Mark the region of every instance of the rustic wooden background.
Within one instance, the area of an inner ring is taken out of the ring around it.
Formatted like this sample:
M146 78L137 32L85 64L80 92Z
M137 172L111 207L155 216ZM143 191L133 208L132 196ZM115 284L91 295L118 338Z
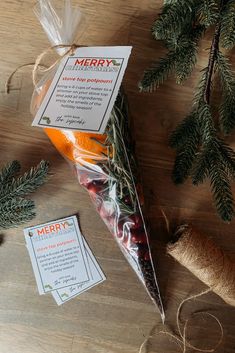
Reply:
M80 37L80 43L86 45L133 45L133 51L123 84L128 95L137 148L137 154L141 170L151 228L151 236L157 273L167 316L166 327L162 326L160 318L137 278L130 268L101 220L94 210L86 193L81 189L67 164L51 145L41 129L31 127L31 117L29 107L32 88L29 69L23 70L14 77L10 95L4 94L4 83L10 73L19 65L34 61L37 55L48 47L48 41L32 10L35 0L5 0L0 3L0 75L0 132L1 142L0 149L1 163L16 159L21 160L24 170L44 158L51 162L53 177L34 197L37 204L38 215L33 224L69 215L79 213L83 232L107 276L107 281L58 308L51 295L39 296L21 228L3 232L5 240L0 249L0 353L138 353L140 345L155 326L155 334L149 345L149 352L180 352L180 348L166 336L157 334L161 329L176 328L175 316L177 307L181 300L206 288L194 276L165 255L165 247L168 237L159 208L164 210L172 224L189 221L215 239L220 246L235 255L234 222L229 225L223 224L214 213L208 184L197 188L188 183L179 187L174 186L171 180L171 172L175 153L168 147L167 140L170 132L190 108L193 89L197 81L197 74L206 64L208 51L200 48L200 58L194 76L181 88L170 79L156 94L139 94L137 85L144 69L165 52L160 44L153 40L150 29L162 4L161 0L77 0L85 15L86 26ZM189 318L193 311L208 310L219 318L224 328L224 340L218 352L235 353L235 309L226 305L215 294L209 294L185 305L182 318ZM191 342L203 348L212 347L216 342L219 332L214 322L203 318L192 321L188 332ZM205 49L210 46L205 39L202 44ZM234 135L230 137L231 143L235 140Z

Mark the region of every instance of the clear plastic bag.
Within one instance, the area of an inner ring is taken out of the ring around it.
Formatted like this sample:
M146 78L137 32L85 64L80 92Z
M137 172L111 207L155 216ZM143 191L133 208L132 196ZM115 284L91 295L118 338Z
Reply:
M72 44L76 38L78 33L78 26L81 27L82 17L81 10L77 7L72 7L70 0L64 0L64 5L60 10L54 6L52 1L44 0L40 0L34 8L34 12L37 17L38 18L52 45L68 44ZM58 53L62 55L68 49L62 48L58 48Z
M137 169L133 155L128 118L127 104L124 94L120 90L104 134L94 134L68 130L61 130L49 128L44 129L46 133L59 152L72 164L80 183L88 192L99 214L118 243L121 250L145 287L149 295L159 309L164 321L164 313L149 245L149 240L143 216L137 191L141 189L138 179ZM36 13L52 44L65 44L72 43L79 24L80 14L79 9L71 9L70 0L65 0L64 10L60 17L50 1L39 0ZM34 115L49 87L54 73L54 69L42 78L33 94L31 106L31 110ZM73 14L73 21L68 21L68 14Z

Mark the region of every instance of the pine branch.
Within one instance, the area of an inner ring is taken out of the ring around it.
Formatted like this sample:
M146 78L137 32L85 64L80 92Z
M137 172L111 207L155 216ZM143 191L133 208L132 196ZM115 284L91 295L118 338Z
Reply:
M221 160L224 164L224 169L225 167L226 172L231 178L235 179L235 153L233 149L221 139L217 139L219 146L220 153L219 153Z
M15 174L20 170L20 165L18 161L14 161L3 168L0 174L1 183L2 182L0 190L0 228L6 229L11 227L15 227L18 225L28 221L35 217L35 205L33 201L22 198L24 196L34 191L41 185L45 182L47 176L49 164L45 161L40 162L37 167L31 168L29 172L26 173L22 176L15 179Z
M194 93L193 104L194 108L198 106L200 102L204 99L204 94L206 87L207 78L208 72L208 67L205 67L205 68L201 70L202 74L200 78L197 86Z
M224 90L230 94L233 94L234 92L235 78L234 73L232 70L231 65L228 60L221 51L218 51L216 57L216 61L217 69L219 73L220 79Z
M24 223L29 221L34 218L36 214L34 210L35 210L35 205L33 201L20 198L16 198L5 202L6 203L0 204L0 228L7 229Z
M204 101L208 104L210 100L211 89L212 77L214 70L215 62L219 49L219 42L220 36L221 26L220 22L218 22L215 28L215 31L213 39L211 46L209 58L207 75L206 76L206 82L204 94Z
M206 26L207 27L208 27L216 23L218 19L219 15L219 10L217 1L213 0L203 0L201 4L198 9L198 13L197 13L199 21L201 24Z
M218 73L219 73L223 94L219 112L220 114L220 128L224 134L228 134L232 131L235 126L235 77L228 60L221 52L218 52L216 59Z
M174 69L177 58L177 53L173 51L170 51L165 58L162 58L155 64L152 67L145 71L144 76L142 80L139 84L139 87L140 91L148 92L152 92L155 90L167 79Z
M234 129L235 125L235 101L234 96L230 96L225 94L223 94L222 98L222 102L220 106L219 112L220 116L220 127L222 131L225 135L227 135Z
M200 126L200 132L202 144L206 144L210 142L212 140L216 138L216 131L212 115L210 106L202 100L203 101L199 102L198 108L197 110L198 114L198 118Z
M217 139L212 138L208 140L201 146L201 149L198 155L192 170L192 174L191 175L193 184L198 185L202 183L208 176L209 178L210 161L215 159L215 156L219 157L220 153L219 143L217 143Z
M192 26L185 28L185 30L179 35L174 34L176 33L172 33L171 37L168 38L164 40L164 42L167 48L174 51L179 47L177 46L188 46L190 41L191 42L192 42L197 46L199 40L204 32L206 28L205 26L197 24L190 25Z
M194 185L198 185L204 182L204 181L208 176L208 156L210 152L210 150L209 145L205 145L202 150L198 153L197 157L195 160L194 165L193 165L191 174L192 182Z
M1 187L4 187L5 185L6 184L13 179L14 176L20 171L20 167L21 167L19 162L15 160L5 166L1 171L0 174L0 183Z
M198 144L195 141L188 139L187 142L183 148L177 149L177 152L173 169L172 178L175 184L180 184L184 182L190 174L195 160L197 155L198 148Z
M209 152L206 147L205 150L198 154L200 143L203 145L209 145L215 137L216 130L215 129L213 119L210 110L210 106L202 101L201 101L197 109L183 121L172 135L172 142L176 145L180 146L178 142L181 136L184 142L181 147L177 147L177 153L173 171L173 179L176 184L184 182L189 175L193 173L193 181L195 184L204 180L207 174L205 168L207 156L205 152ZM203 174L199 175L199 168ZM198 179L200 175L201 179Z
M230 176L235 174L235 155L233 151L222 141L217 139L213 139L204 145L202 150L198 156L193 168L192 175L192 180L194 185L197 185L205 180L206 177L209 177L211 185L216 208L221 218L226 222L230 222L234 214L234 205L232 192L231 187L231 181Z
M194 109L181 123L179 123L175 130L171 134L169 143L172 148L177 149L184 148L185 144L186 144L188 139L193 140L195 144L199 144L200 141L199 126L197 118L197 113Z
M145 72L143 79L139 86L144 91L154 91L172 72L176 73L176 82L181 83L190 75L197 59L197 44L203 33L208 27L213 26L214 31L208 59L208 65L203 69L200 81L195 94L192 111L176 128L170 138L170 146L176 149L176 157L173 172L173 179L176 184L184 182L187 177L191 176L193 184L197 185L209 178L216 208L220 216L224 221L229 222L234 215L234 206L230 180L235 179L235 152L219 137L212 113L211 102L211 97L215 72L218 71L223 92L220 110L220 123L222 132L229 133L235 126L235 78L228 61L219 49L220 39L227 48L235 45L235 0L200 0L185 4L183 0L166 0L162 13L154 25L153 30L156 39L163 39L168 49L168 54L151 68Z
M163 7L162 12L159 17L156 21L153 26L153 33L156 39L166 39L172 36L172 32L175 35L181 34L184 29L186 20L189 24L192 19L193 13L193 9L195 6L196 0L179 0L176 2L167 2Z
M205 28L201 26L196 26L186 37L185 35L180 38L177 48L169 51L166 57L162 58L156 63L152 67L145 71L143 78L139 84L139 87L141 91L151 92L155 90L168 78L171 73L175 70L176 74L176 82L180 83L188 77L191 73L196 63L197 47L198 42Z
M180 84L188 78L191 74L194 68L197 61L198 42L202 35L206 27L202 26L195 26L190 34L185 35L178 39L181 41L181 48L184 48L185 48L185 52L181 49L181 53L184 55L179 55L178 59L175 66L176 82L178 84Z
M49 167L49 163L45 161L41 161L37 167L35 167L31 168L29 172L26 172L23 176L16 179L14 179L8 184L0 197L0 203L4 202L7 200L17 197L25 196L33 192L40 186L45 182L48 172Z
M229 0L225 5L224 10L222 14L221 31L221 38L222 46L227 49L231 49L235 44L235 4L234 0Z
M231 221L234 215L234 205L231 187L230 180L226 171L223 164L219 161L217 156L214 155L214 159L210 159L210 164L208 169L213 195L214 200L217 211L223 221L227 222Z

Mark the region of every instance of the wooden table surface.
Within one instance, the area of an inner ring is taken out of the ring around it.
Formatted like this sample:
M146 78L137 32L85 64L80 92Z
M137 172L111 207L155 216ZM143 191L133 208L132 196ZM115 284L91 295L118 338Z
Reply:
M145 67L165 53L162 46L151 38L150 28L160 8L162 0L80 0L79 3L86 17L86 27L80 37L80 43L86 45L133 45L133 52L125 75L124 86L128 97L136 141L137 155L141 170L151 230L151 239L159 282L166 313L166 327L162 326L160 317L137 278L123 257L111 235L94 209L86 192L79 186L68 165L50 143L41 129L31 127L32 118L29 111L30 99L33 90L29 69L24 69L15 76L10 95L4 94L4 83L10 73L19 65L34 61L38 54L48 47L48 41L32 10L35 0L5 0L0 3L0 72L1 76L0 89L0 154L2 163L18 158L25 169L43 159L50 160L53 178L33 196L37 206L37 217L31 224L35 224L78 213L83 233L107 276L108 280L58 308L51 295L39 296L23 235L23 227L3 232L5 240L0 249L0 353L138 353L141 343L155 327L155 334L148 347L149 352L168 353L181 351L174 341L165 336L156 334L161 330L176 329L175 315L180 301L188 296L203 291L206 287L184 268L165 255L165 246L168 238L159 208L164 210L171 223L191 222L214 239L221 247L235 255L234 221L229 225L223 224L216 215L212 203L208 183L196 189L189 182L179 187L174 186L170 178L175 154L167 145L169 133L190 108L193 91L199 70L206 64L208 52L200 48L200 58L194 75L182 88L170 80L153 95L138 93L137 85ZM183 319L189 318L194 311L205 310L217 316L224 327L224 340L217 352L235 353L235 310L211 293L185 305ZM197 318L190 325L188 334L191 342L202 348L214 347L219 334L218 326L207 318ZM208 48L210 43L203 39L203 47ZM235 146L235 134L229 140Z

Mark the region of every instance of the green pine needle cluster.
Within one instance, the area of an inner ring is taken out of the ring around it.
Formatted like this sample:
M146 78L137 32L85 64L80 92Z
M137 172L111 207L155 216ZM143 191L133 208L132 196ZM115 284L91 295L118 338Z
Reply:
M21 167L19 161L13 161L5 166L0 173L0 228L6 229L8 228L15 227L21 224L29 221L35 217L35 205L33 201L24 197L33 192L46 181L47 175L48 175L49 163L45 161L41 161L36 167L32 167L29 171L24 173L22 176L18 176Z
M234 0L230 0L226 2L226 3L224 11L224 15L221 22L221 39L223 47L227 49L232 49L235 44L235 5Z
M212 34L211 47L208 56L208 64L202 71L198 86L195 91L195 95L191 112L185 117L172 133L170 137L170 146L176 150L176 157L173 172L173 179L176 184L180 184L190 177L194 185L200 184L209 179L217 212L224 221L230 222L235 214L234 203L231 186L232 182L235 177L235 152L222 138L232 132L235 127L235 76L228 58L223 53L224 49L232 49L235 45L235 0L166 0L161 13L153 26L153 34L155 39L163 41L168 51L165 57L161 58L150 68L145 71L143 78L139 84L140 91L153 92L171 75L175 75L176 83L181 84L191 75L197 61L199 41L209 29ZM213 93L213 80L218 77L221 90L220 105L218 109L219 122L215 118L215 108L211 103L211 97Z

